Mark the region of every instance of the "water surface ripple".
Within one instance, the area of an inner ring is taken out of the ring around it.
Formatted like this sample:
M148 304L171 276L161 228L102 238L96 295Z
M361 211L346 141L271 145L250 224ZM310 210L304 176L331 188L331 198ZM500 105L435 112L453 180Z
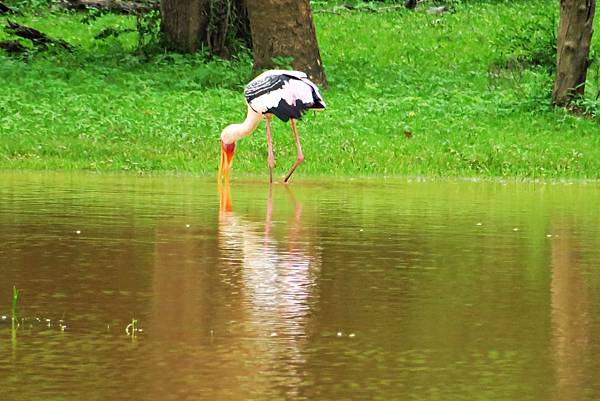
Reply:
M600 399L600 207L600 185L593 183L533 183L420 180L364 181L297 180L288 186L239 179L219 194L212 178L2 172L0 190L0 387L3 400L149 400L491 400L590 401ZM17 328L10 326L12 285L20 289ZM125 327L136 318L141 329L136 338L127 337Z

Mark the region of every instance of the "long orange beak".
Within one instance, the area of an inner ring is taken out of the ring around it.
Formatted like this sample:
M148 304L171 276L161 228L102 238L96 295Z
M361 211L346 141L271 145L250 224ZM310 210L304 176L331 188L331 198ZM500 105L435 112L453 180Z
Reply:
M218 175L218 181L219 183L224 179L227 183L229 180L229 174L232 164L234 155L235 147L235 142L230 144L225 144L221 139L221 157Z

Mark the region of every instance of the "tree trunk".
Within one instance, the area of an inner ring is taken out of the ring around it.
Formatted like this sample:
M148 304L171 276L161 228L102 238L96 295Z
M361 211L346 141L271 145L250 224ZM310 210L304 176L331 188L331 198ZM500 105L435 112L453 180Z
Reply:
M196 52L201 46L204 40L208 23L208 16L207 12L209 0L161 0L161 30L169 48L180 51L190 53Z
M566 106L573 98L584 94L586 77L588 65L588 59L593 29L592 25L595 11L595 0L560 0L560 19L557 46L557 73L553 93L553 102L559 106Z
M326 79L322 65L309 0L245 0L251 29L255 70L273 67L273 57L293 57L292 65L294 69L304 71L316 82L324 86L328 85Z
M251 48L250 28L246 9L243 0L209 0L209 24L207 30L206 40L211 53L219 55L223 57L228 57L237 50L235 41L239 39L246 47Z
M236 50L237 40L250 47L249 23L242 0L161 0L161 29L167 46L171 49L188 53L194 53L204 46L212 54L228 58Z

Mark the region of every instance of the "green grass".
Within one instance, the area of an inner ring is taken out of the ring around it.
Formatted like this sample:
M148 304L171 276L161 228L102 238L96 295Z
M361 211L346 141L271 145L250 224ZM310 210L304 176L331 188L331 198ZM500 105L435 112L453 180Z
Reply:
M559 6L553 1L536 0L508 2L472 2L456 6L456 12L441 17L401 10L391 13L314 13L322 58L331 87L323 93L329 108L325 112L309 115L298 125L306 159L296 175L383 176L409 175L600 178L600 127L596 119L573 116L550 105L552 73L539 64L504 68L501 63L515 53L520 58L529 45L519 51L519 32L544 16L557 16ZM223 126L244 119L243 85L251 76L251 59L246 55L231 61L209 60L204 57L161 54L146 60L133 55L136 34L96 42L92 36L108 25L135 26L132 17L105 16L87 25L79 23L80 15L65 13L46 13L13 18L78 46L75 53L39 54L25 61L0 56L0 169L100 170L109 171L216 173L219 156L218 137ZM266 137L262 123L256 133L238 143L233 175L267 173ZM290 126L277 122L273 125L277 175L283 175L296 159ZM592 97L584 103L592 115L598 106ZM595 94L598 80L590 73L589 92ZM405 130L414 134L408 140ZM316 4L315 9L331 6Z

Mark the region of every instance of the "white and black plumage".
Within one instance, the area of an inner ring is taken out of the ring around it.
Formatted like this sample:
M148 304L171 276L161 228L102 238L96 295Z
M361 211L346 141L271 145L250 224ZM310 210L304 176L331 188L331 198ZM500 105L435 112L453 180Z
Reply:
M248 105L255 111L263 114L270 113L276 116L286 123L290 118L300 119L305 111L309 109L324 109L325 105L324 101L316 85L310 81L305 73L297 71L271 70L260 75L249 83L247 85L244 92Z
M296 162L283 181L288 182L291 175L304 158L296 128L295 120L300 119L305 112L310 109L325 109L326 106L317 86L309 79L305 73L298 71L276 70L270 70L261 74L246 85L244 93L248 107L246 120L242 123L229 125L221 132L221 142L222 148L219 172L219 181L223 175L227 181L233 157L236 141L252 133L256 128L263 116L266 118L269 155L270 180L272 181L272 172L274 161L270 123L270 116L274 115L285 122L290 121L297 145L298 157Z

